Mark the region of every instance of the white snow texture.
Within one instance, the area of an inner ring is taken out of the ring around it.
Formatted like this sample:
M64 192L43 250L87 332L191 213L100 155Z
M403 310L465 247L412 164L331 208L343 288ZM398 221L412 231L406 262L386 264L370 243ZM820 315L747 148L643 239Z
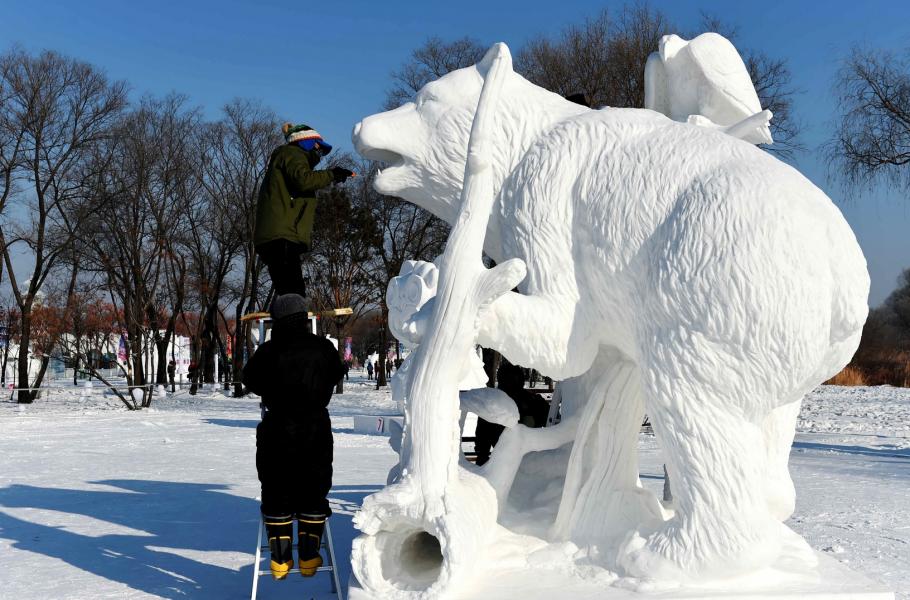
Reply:
M753 572L774 563L796 536L781 523L794 511L794 489L786 466L802 397L849 362L867 315L869 280L865 260L850 227L828 197L801 174L749 142L763 142L767 123L736 49L720 35L707 34L688 42L669 35L647 65L650 109L584 108L534 85L512 71L508 48L498 43L477 66L455 71L423 87L412 104L366 118L355 126L353 140L360 155L389 163L375 182L376 190L414 202L454 225L436 274L426 263L405 265L407 281L392 282L389 293L396 336L418 346L395 388L406 412L399 469L392 485L367 499L355 522L363 533L354 543L351 566L363 590L381 598L434 598L469 588L472 577L498 564L480 559L489 544L512 548L514 559L560 543L583 549L584 559L631 581L688 586ZM508 425L489 463L479 468L461 459L459 389L475 358L475 343L500 351L508 360L561 381L562 423L540 430L519 425L492 391L464 398L470 409ZM664 504L638 480L637 432L645 412L653 424L673 486L673 504ZM482 250L498 263L493 270L482 267Z

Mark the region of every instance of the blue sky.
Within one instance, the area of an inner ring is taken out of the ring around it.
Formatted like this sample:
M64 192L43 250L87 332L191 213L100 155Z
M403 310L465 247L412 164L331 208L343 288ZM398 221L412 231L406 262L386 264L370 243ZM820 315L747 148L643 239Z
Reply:
M136 96L146 93L159 95L174 91L186 94L214 119L221 105L235 97L259 98L287 120L308 122L339 148L350 149L350 129L357 120L380 109L392 72L430 35L451 39L468 35L482 42L506 41L514 50L537 34L552 34L605 8L618 10L622 3L563 0L412 2L349 1L345 2L204 0L142 2L102 1L5 0L0 11L0 50L16 42L30 50L52 48L103 67L112 77L129 80ZM757 49L788 60L797 87L804 91L796 100L796 113L806 126L803 140L810 150L796 159L797 167L835 199L855 231L866 254L872 278L871 305L878 305L892 288L900 269L910 266L910 200L901 194L876 189L858 198L846 197L837 185L830 185L816 151L827 135L833 118L832 78L841 59L853 44L907 51L910 47L910 2L858 1L804 2L800 1L751 3L708 1L651 2L684 29L695 28L703 10L739 28L738 46Z

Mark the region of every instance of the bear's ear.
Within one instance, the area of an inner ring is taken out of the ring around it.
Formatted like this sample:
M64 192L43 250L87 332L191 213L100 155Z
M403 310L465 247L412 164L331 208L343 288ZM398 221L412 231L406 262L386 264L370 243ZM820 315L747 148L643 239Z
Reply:
M508 71L512 71L512 59L510 51L505 43L500 42L493 45L486 53L482 60L476 66L481 76L485 78L495 59L499 57L503 59L503 64L508 67Z

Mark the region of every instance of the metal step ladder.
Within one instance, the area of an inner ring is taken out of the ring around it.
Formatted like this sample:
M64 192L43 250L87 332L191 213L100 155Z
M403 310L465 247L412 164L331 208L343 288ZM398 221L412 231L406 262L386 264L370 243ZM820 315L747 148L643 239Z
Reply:
M330 573L331 587L331 592L341 600L345 600L341 587L338 573L336 567L336 561L330 523L330 519L327 518L320 548L325 550L327 563L317 569L317 572L325 572ZM269 548L268 541L263 535L265 531L264 522L260 518L257 539L257 544L253 569L251 600L257 599L259 577L266 575L271 576L271 570L260 568L264 550L265 558L269 558ZM292 553L297 557L297 544L295 541L292 545ZM288 579L294 574L293 570L288 576Z

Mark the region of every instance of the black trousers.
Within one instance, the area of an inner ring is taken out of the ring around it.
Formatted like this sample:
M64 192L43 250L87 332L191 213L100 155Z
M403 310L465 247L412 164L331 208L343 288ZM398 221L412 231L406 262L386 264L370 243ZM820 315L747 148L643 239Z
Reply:
M257 429L256 467L261 484L262 512L266 515L321 514L329 516L331 512L327 498L332 482L333 440L329 415L326 408L311 413L288 415L267 411Z
M476 463L479 466L485 464L490 458L492 448L496 445L505 427L498 424L489 422L481 418L478 418L475 433L475 441Z
M304 244L291 242L282 238L261 244L256 247L256 251L265 264L269 272L276 296L293 293L306 297L306 288L300 258L302 254L308 251L308 247Z

